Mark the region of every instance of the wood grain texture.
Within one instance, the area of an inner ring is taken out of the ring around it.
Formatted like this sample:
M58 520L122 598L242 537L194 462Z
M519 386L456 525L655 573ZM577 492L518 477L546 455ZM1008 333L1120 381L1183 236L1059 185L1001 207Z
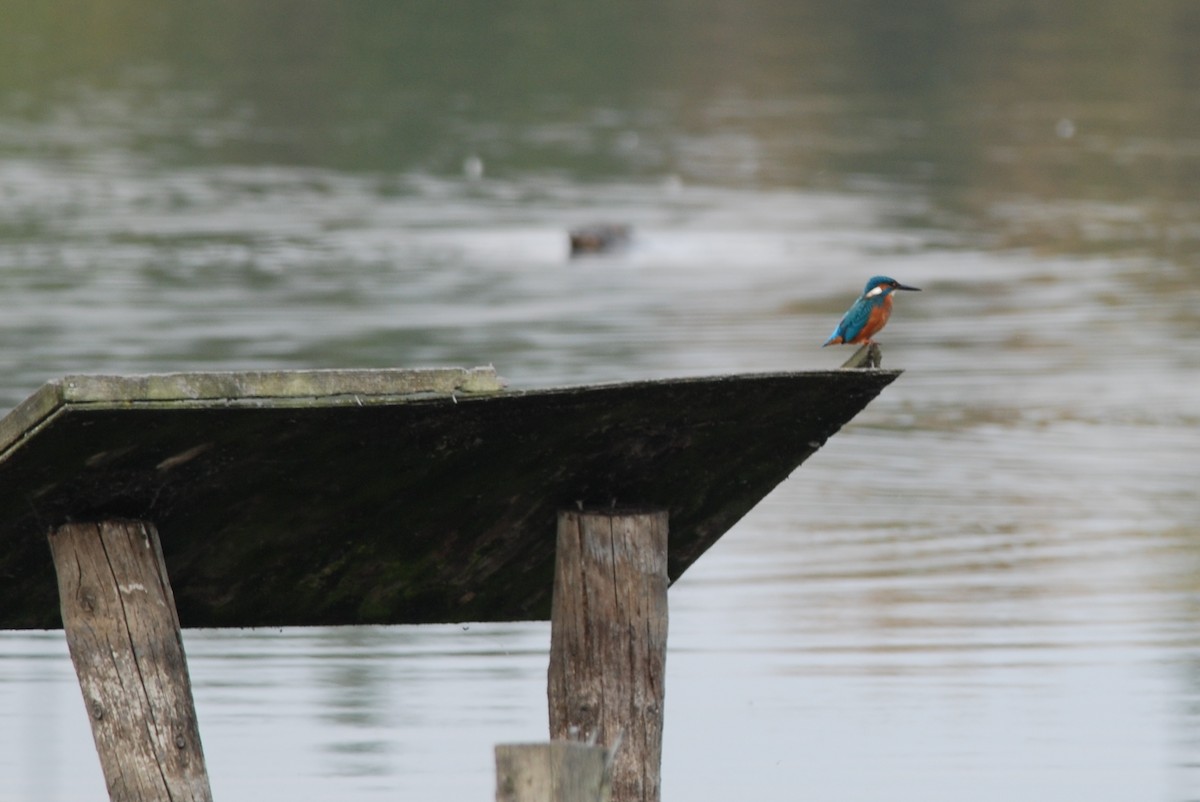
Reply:
M497 777L496 802L607 802L610 798L610 776L609 753L604 747L562 741L528 744L500 744L495 747Z
M49 538L58 580L64 626L111 800L125 802L212 802L176 610L155 526L139 521L111 520L98 523L69 523L50 531Z
M667 563L668 517L665 511L564 511L559 513L548 690L551 738L599 743L614 750L613 802L655 802L659 801L667 628Z

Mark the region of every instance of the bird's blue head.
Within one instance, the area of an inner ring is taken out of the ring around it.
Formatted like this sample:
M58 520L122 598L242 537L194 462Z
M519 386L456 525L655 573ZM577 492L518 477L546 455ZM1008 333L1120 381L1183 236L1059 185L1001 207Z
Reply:
M863 293L863 298L869 298L884 297L897 290L912 291L920 291L920 288L904 285L890 277L881 275L872 277L867 281Z

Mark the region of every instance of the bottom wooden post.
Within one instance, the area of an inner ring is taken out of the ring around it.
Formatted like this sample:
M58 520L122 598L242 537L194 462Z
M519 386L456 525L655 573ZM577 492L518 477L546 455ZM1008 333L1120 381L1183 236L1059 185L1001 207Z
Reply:
M97 523L68 523L48 533L57 574L64 629L88 713L111 800L212 802L175 605L155 526L141 521L108 520Z
M609 752L602 747L562 741L533 744L502 744L495 747L497 781L496 802L608 802L610 795L610 775Z
M612 784L613 802L659 802L667 626L667 542L668 520L666 511L580 511L559 512L548 687L551 738L589 741L615 749Z

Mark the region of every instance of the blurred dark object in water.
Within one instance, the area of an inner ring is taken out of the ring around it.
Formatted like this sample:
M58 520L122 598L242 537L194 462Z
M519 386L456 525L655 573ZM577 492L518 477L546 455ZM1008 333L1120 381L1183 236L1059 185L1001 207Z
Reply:
M628 247L631 236L631 230L628 225L616 224L598 224L571 229L569 233L570 249L571 256L590 254L611 253Z

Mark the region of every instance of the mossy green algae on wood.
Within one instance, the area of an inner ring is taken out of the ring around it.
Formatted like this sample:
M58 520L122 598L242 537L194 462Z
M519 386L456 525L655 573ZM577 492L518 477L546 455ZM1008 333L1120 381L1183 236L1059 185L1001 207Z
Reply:
M493 366L468 369L459 368L206 372L124 375L80 374L49 381L0 421L0 457L30 434L53 412L68 404L76 405L93 404L149 407L159 403L178 408L194 404L209 407L215 402L228 406L243 405L295 406L385 403L417 397L433 397L500 392L504 386Z

